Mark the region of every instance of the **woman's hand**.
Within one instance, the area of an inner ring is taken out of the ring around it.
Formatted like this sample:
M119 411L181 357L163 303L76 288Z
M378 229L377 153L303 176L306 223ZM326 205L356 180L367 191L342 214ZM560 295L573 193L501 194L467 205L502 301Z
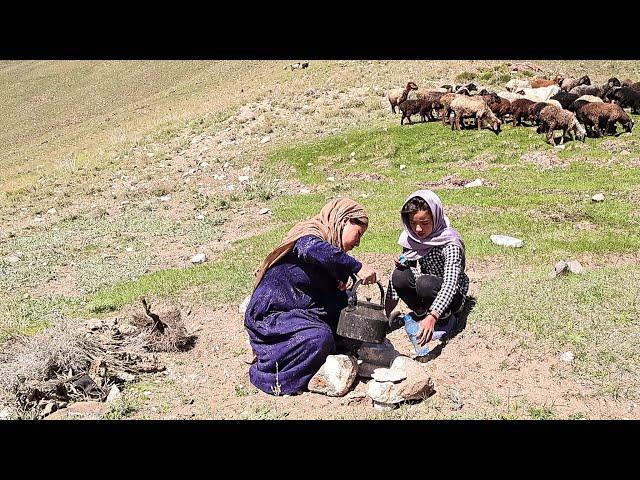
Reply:
M420 347L424 345L431 340L434 330L435 325L437 320L433 314L429 314L427 317L420 322L420 329L417 335L417 342Z
M347 288L347 283L343 282L339 280L337 282L337 286L338 290L343 291L345 291Z
M372 284L377 282L377 272L367 265L363 263L361 269L357 273L358 277L362 280L362 284L366 285L368 284Z

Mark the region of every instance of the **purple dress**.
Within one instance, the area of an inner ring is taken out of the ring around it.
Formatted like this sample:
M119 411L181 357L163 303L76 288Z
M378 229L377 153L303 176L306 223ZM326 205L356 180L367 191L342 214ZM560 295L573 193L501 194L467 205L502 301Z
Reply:
M350 274L358 272L362 266L360 262L326 241L314 236L304 236L297 241L293 249L279 263L268 270L252 296L245 314L245 326L248 332L251 345L257 357L257 362L251 365L249 373L251 383L266 393L294 394L306 389L308 382L324 363L327 356L334 353L336 348L334 337L340 312L347 304L348 294L337 289L337 280L347 282Z

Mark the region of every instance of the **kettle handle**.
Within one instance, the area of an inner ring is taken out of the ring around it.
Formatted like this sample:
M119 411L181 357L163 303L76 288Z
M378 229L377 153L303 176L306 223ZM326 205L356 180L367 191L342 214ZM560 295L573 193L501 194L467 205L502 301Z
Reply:
M352 296L349 300L349 305L353 305L357 304L357 296L356 292L358 287L362 284L362 280L358 279L353 286L351 290L352 292ZM380 281L376 282L379 287L381 295L380 299L381 297L380 303L383 308L384 306L384 295L385 297L384 289Z

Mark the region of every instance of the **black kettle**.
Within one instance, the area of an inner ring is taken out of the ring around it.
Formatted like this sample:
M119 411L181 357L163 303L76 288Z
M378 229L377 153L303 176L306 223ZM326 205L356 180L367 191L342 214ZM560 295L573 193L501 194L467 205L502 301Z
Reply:
M338 335L351 339L374 343L382 343L387 334L391 329L387 318L384 312L384 290L382 284L378 281L377 283L380 289L381 295L381 300L380 304L374 303L367 301L358 301L356 292L363 280L358 280L351 289L352 295L348 302L347 306L343 308L340 314L337 329Z

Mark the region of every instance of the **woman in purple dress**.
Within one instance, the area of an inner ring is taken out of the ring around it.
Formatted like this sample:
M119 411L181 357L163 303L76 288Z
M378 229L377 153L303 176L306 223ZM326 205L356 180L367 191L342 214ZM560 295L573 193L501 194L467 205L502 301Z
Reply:
M293 226L280 245L269 254L258 269L255 288L245 314L245 325L257 361L251 365L249 373L251 383L266 393L290 395L305 390L310 379L324 363L327 357L336 352L335 335L340 310L347 305L346 284L351 274L356 274L366 284L376 283L377 275L373 269L345 253L358 245L368 226L368 218L362 206L346 197L330 201L317 216Z

